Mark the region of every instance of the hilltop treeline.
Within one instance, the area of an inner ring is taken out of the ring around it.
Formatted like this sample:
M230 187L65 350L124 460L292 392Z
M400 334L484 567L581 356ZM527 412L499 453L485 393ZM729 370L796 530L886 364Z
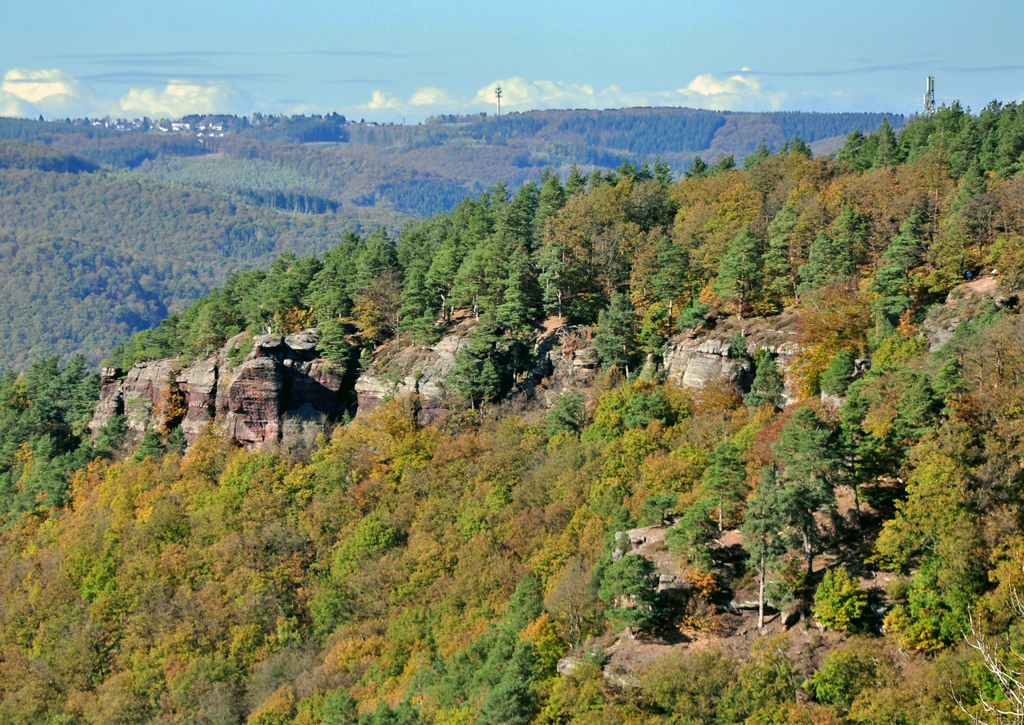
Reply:
M117 351L117 362L205 354L238 331L321 326L327 346L430 343L456 319L479 318L450 378L451 411L436 427L417 426L415 398L391 400L372 414L336 428L307 463L279 453L236 450L211 428L182 456L173 431L152 431L138 451L119 451L116 427L104 432L90 465L41 489L47 419L60 451L71 451L91 381L78 366L43 365L0 383L4 415L22 431L4 440L8 527L0 543L1 716L11 723L481 723L967 723L992 707L1013 709L1018 686L996 681L963 637L992 655L1016 643L1023 622L1013 605L1024 580L1021 469L1024 324L1012 299L1024 272L1022 194L1015 105L971 117L955 107L911 122L903 133L854 134L836 159L811 159L802 143L756 151L738 164L695 165L678 183L661 163L540 179L511 193L502 185L402 231L351 235L322 257L283 256L266 272L246 272ZM784 406L782 373L772 353L734 340L735 355L752 355L757 375L746 394L723 382L693 393L659 380L656 365L669 336L737 317L769 325L781 311L796 318L795 404ZM602 369L586 393L568 390L550 411L530 410L514 391L528 363L537 325L556 314L590 330ZM922 325L964 277L998 269L1004 299L980 297L951 337L931 350ZM675 597L659 591L656 565L615 534L639 525L665 525L665 547L687 574ZM731 629L721 604L732 596L756 597L769 615Z

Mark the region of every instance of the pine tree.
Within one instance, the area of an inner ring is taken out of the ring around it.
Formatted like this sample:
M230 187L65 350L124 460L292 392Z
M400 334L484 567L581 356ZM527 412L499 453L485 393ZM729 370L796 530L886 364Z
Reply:
M718 274L715 284L715 292L724 299L731 300L736 304L738 318L742 319L745 304L750 293L754 288L760 276L761 268L761 258L758 239L748 227L744 227L730 243L719 265Z
M876 321L876 334L882 334L894 328L900 316L910 307L912 300L908 293L909 271L920 263L923 251L922 236L919 217L915 214L903 222L897 235L892 239L888 248L882 257L883 265L876 273L873 290L880 295L873 305Z
M747 491L745 466L735 445L728 441L723 441L708 454L708 466L702 477L701 484L702 497L716 510L719 532L724 531L725 522L733 520Z
M431 306L437 305L441 311L442 318L447 321L455 307L450 298L453 285L464 255L460 242L460 236L458 231L453 229L444 239L433 258L424 280L426 286L435 299Z
M777 409L781 409L783 402L783 394L785 387L785 383L776 363L770 354L765 352L756 369L750 392L744 396L744 402L747 406L757 408L768 403Z
M630 365L634 363L637 346L635 314L631 303L626 295L617 292L612 295L609 306L600 312L594 338L594 345L604 366L622 368L628 376Z
M536 288L529 256L523 248L516 248L511 251L507 265L509 272L504 284L503 302L496 310L496 321L515 335L525 334L530 328L532 321L536 318L538 310Z
M755 150L752 154L745 157L743 163L743 167L745 171L749 171L771 158L771 154L767 148L765 139L763 137L758 144Z
M501 337L500 329L490 314L484 314L471 334L469 344L461 347L456 358L455 366L449 376L452 386L464 396L474 407L497 398L503 390L505 367L497 349L497 344Z
M740 529L744 545L750 559L758 571L758 630L763 629L764 625L765 593L768 573L778 565L779 559L789 548L782 532L788 524L775 470L772 466L764 466L761 471L759 481L744 511L744 521Z
M708 164L699 156L695 156L684 173L685 178L699 178L709 174L710 168Z
M399 331L403 332L413 330L426 313L430 313L429 294L426 283L426 277L423 263L418 261L406 270L401 299Z
M317 346L317 350L323 358L336 365L342 365L347 362L352 350L352 346L346 337L347 330L345 324L337 320L331 319L321 324L320 329L321 339Z
M782 493L790 524L801 533L808 577L813 573L813 559L819 544L820 534L815 516L818 511L831 511L834 507L833 479L838 463L831 433L822 423L811 408L803 407L796 411L790 421L784 426L774 447L776 461L783 467L785 484Z
M833 358L828 367L821 377L820 385L821 391L827 395L836 396L843 396L850 384L855 365L854 355L846 349L839 351Z
M667 316L666 325L669 330L673 329L673 317L676 301L684 285L688 269L688 258L685 252L668 236L660 236L657 242L656 251L657 269L651 279L651 285L658 299L667 303Z
M873 164L876 168L895 165L900 161L899 145L895 134L890 125L887 117L885 117L875 134L878 139L878 143Z
M547 218L555 214L564 206L568 192L562 185L558 176L546 168L540 175L541 185L538 197L538 204L534 222L541 235Z
M355 277L355 292L361 292L369 288L375 280L383 277L386 273L397 269L397 257L394 243L388 236L386 228L382 226L368 236L356 262Z
M807 263L799 268L800 282L799 289L800 295L849 278L854 267L852 251L848 245L841 244L824 232L819 232L811 246Z
M164 443L160 434L155 428L147 428L144 434L141 442L133 458L137 461L143 461L148 458L157 458L164 453Z
M168 435L166 445L167 451L181 456L185 453L187 446L187 442L181 427L177 425Z
M570 171L565 186L565 195L566 199L585 190L586 180L578 167L575 163L570 167Z
M796 288L791 259L791 238L798 216L787 201L776 215L768 228L768 248L762 259L765 292L781 301L784 297L796 296Z

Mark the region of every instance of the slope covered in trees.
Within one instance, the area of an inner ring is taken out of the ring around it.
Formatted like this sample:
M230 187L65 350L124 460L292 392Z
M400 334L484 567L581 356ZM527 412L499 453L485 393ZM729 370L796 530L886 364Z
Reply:
M0 711L9 722L356 723L967 723L991 706L1011 710L1022 693L1013 680L998 681L963 637L1009 666L1024 620L1013 604L1022 586L1023 319L1016 301L1023 273L1024 195L1018 111L1011 105L970 117L954 107L912 122L902 134L852 135L838 159L811 159L797 142L780 154L757 148L738 168L697 169L676 183L664 167L621 165L615 172L542 178L511 192L502 185L403 231L353 235L322 257L283 256L266 272L247 272L117 351L117 362L196 355L241 330L321 325L327 339L373 351L434 341L454 319L480 318L450 377L452 409L436 426L418 426L415 398L400 398L334 430L309 459L236 448L211 428L182 456L171 431L151 430L139 451L118 451L116 429L83 450L75 426L95 384L78 365L39 364L0 383L2 412L18 432L3 439L7 527L0 540ZM660 380L656 366L670 336L700 328L778 325L794 318L795 360L784 372L772 350L737 339L733 355L750 355L756 374L747 392L723 380L693 391ZM602 368L584 392L569 390L547 411L519 391L540 323L557 313L591 336ZM94 461L73 474L45 474L43 463L71 454ZM1001 299L962 284L996 266ZM676 587L658 586L667 564L681 567ZM940 341L933 333L953 317L961 323ZM760 612L729 612L752 596Z
M153 326L171 312L183 308L239 268L264 265L286 250L305 254L327 250L339 242L346 231L362 228L358 218L340 214L284 214L272 208L280 205L261 206L217 192L170 186L144 178L131 178L108 173L74 174L38 170L40 164L50 165L52 152L44 155L19 154L29 168L0 169L0 365L22 367L30 360L56 353L68 358L75 353L83 353L90 364L97 364L111 348L137 331ZM365 222L370 228L390 218L372 216Z

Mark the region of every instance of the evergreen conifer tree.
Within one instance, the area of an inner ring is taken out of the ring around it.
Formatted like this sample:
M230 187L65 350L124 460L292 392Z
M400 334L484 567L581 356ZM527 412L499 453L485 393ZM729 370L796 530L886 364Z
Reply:
M584 191L586 186L586 179L583 175L578 166L574 163L570 168L570 172L565 185L565 195L566 199L576 194Z
M820 533L814 514L820 511L831 511L834 507L833 479L838 462L830 431L825 427L811 408L803 407L796 411L791 419L783 428L774 448L776 461L783 467L785 484L781 494L791 525L800 532L809 576L813 573L813 558L819 545Z
M730 243L719 265L718 274L715 284L715 291L720 297L735 302L738 317L742 319L745 305L749 295L756 285L761 273L761 258L758 239L749 227L744 227Z
M846 349L838 351L821 377L820 388L826 395L839 396L844 395L851 382L855 364L854 355Z
M800 295L830 285L848 278L852 273L854 267L852 251L848 245L841 243L824 232L819 232L811 246L807 264L800 267L799 274L801 281L799 288Z
M144 434L141 442L133 458L137 461L143 461L147 458L157 458L163 454L165 449L164 443L162 438L158 431L154 428L147 428Z
M750 392L744 396L744 403L748 406L756 408L769 403L776 409L781 409L783 402L782 394L785 388L785 383L776 363L770 354L765 352L756 369Z
M780 301L786 297L795 296L796 288L791 259L791 247L790 240L797 221L797 215L787 201L775 216L768 228L768 248L763 257L762 262L765 291Z
M637 346L635 314L631 303L626 295L617 292L612 294L610 305L599 313L599 318L594 337L594 345L604 366L621 368L628 374L630 365L634 364Z
M503 390L505 367L497 349L497 344L501 337L500 329L490 314L484 314L472 332L469 344L461 347L457 356L455 366L449 376L451 383L474 407L497 398Z
M876 321L876 335L882 335L894 328L901 315L910 307L912 300L908 293L909 271L920 263L923 250L921 239L923 235L920 225L919 217L915 214L903 222L897 235L892 239L888 248L882 257L883 265L876 273L873 288L879 295L874 304L874 310Z
M708 164L699 156L695 156L684 173L686 178L699 178L708 175L710 168Z
M788 549L783 532L788 523L774 467L764 466L753 494L744 511L744 522L740 529L744 545L751 561L758 572L758 629L763 629L764 624L765 595L768 573L778 565L779 559Z
M731 522L735 517L747 491L745 466L735 445L728 441L723 441L708 454L708 466L705 470L701 482L702 497L707 500L716 511L719 532L723 531L727 521Z

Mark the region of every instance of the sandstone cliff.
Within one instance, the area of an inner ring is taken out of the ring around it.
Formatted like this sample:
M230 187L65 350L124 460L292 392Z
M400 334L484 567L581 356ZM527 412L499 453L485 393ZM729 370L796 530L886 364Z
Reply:
M317 356L318 332L312 329L289 335L236 336L208 358L183 366L177 358L135 364L129 371L103 368L101 398L90 426L94 433L116 415L125 415L133 442L138 442L147 428L180 426L190 444L205 424L216 420L236 441L251 448L311 446L320 432L348 412L365 415L390 398L414 393L419 395L419 422L425 426L436 420L453 401L444 384L455 365L459 350L468 344L476 321L468 318L457 323L434 346L410 345L400 348L392 342L375 350L365 370L348 372ZM767 349L787 374L799 352L791 316L782 315L772 320L723 320L713 329L678 335L668 342L660 365L650 359L641 372L671 381L695 390L717 380L748 389L754 375L751 358L758 349ZM552 407L568 388L588 390L600 367L590 331L552 318L538 331L533 344L534 367L517 380L511 394L535 401L542 408ZM733 350L737 332L742 332L745 350ZM795 397L787 384L786 398Z
M180 424L187 441L191 443L205 424L216 419L232 437L248 447L272 447L278 445L310 445L327 422L339 417L347 403L344 370L319 357L316 350L320 335L313 329L286 336L264 335L253 338L251 351L240 357L240 350L248 347L245 334L230 339L216 355L183 367L177 358L139 363L127 371L103 367L101 398L89 427L94 433L116 415L125 415L132 439L138 440L148 427L170 427Z

